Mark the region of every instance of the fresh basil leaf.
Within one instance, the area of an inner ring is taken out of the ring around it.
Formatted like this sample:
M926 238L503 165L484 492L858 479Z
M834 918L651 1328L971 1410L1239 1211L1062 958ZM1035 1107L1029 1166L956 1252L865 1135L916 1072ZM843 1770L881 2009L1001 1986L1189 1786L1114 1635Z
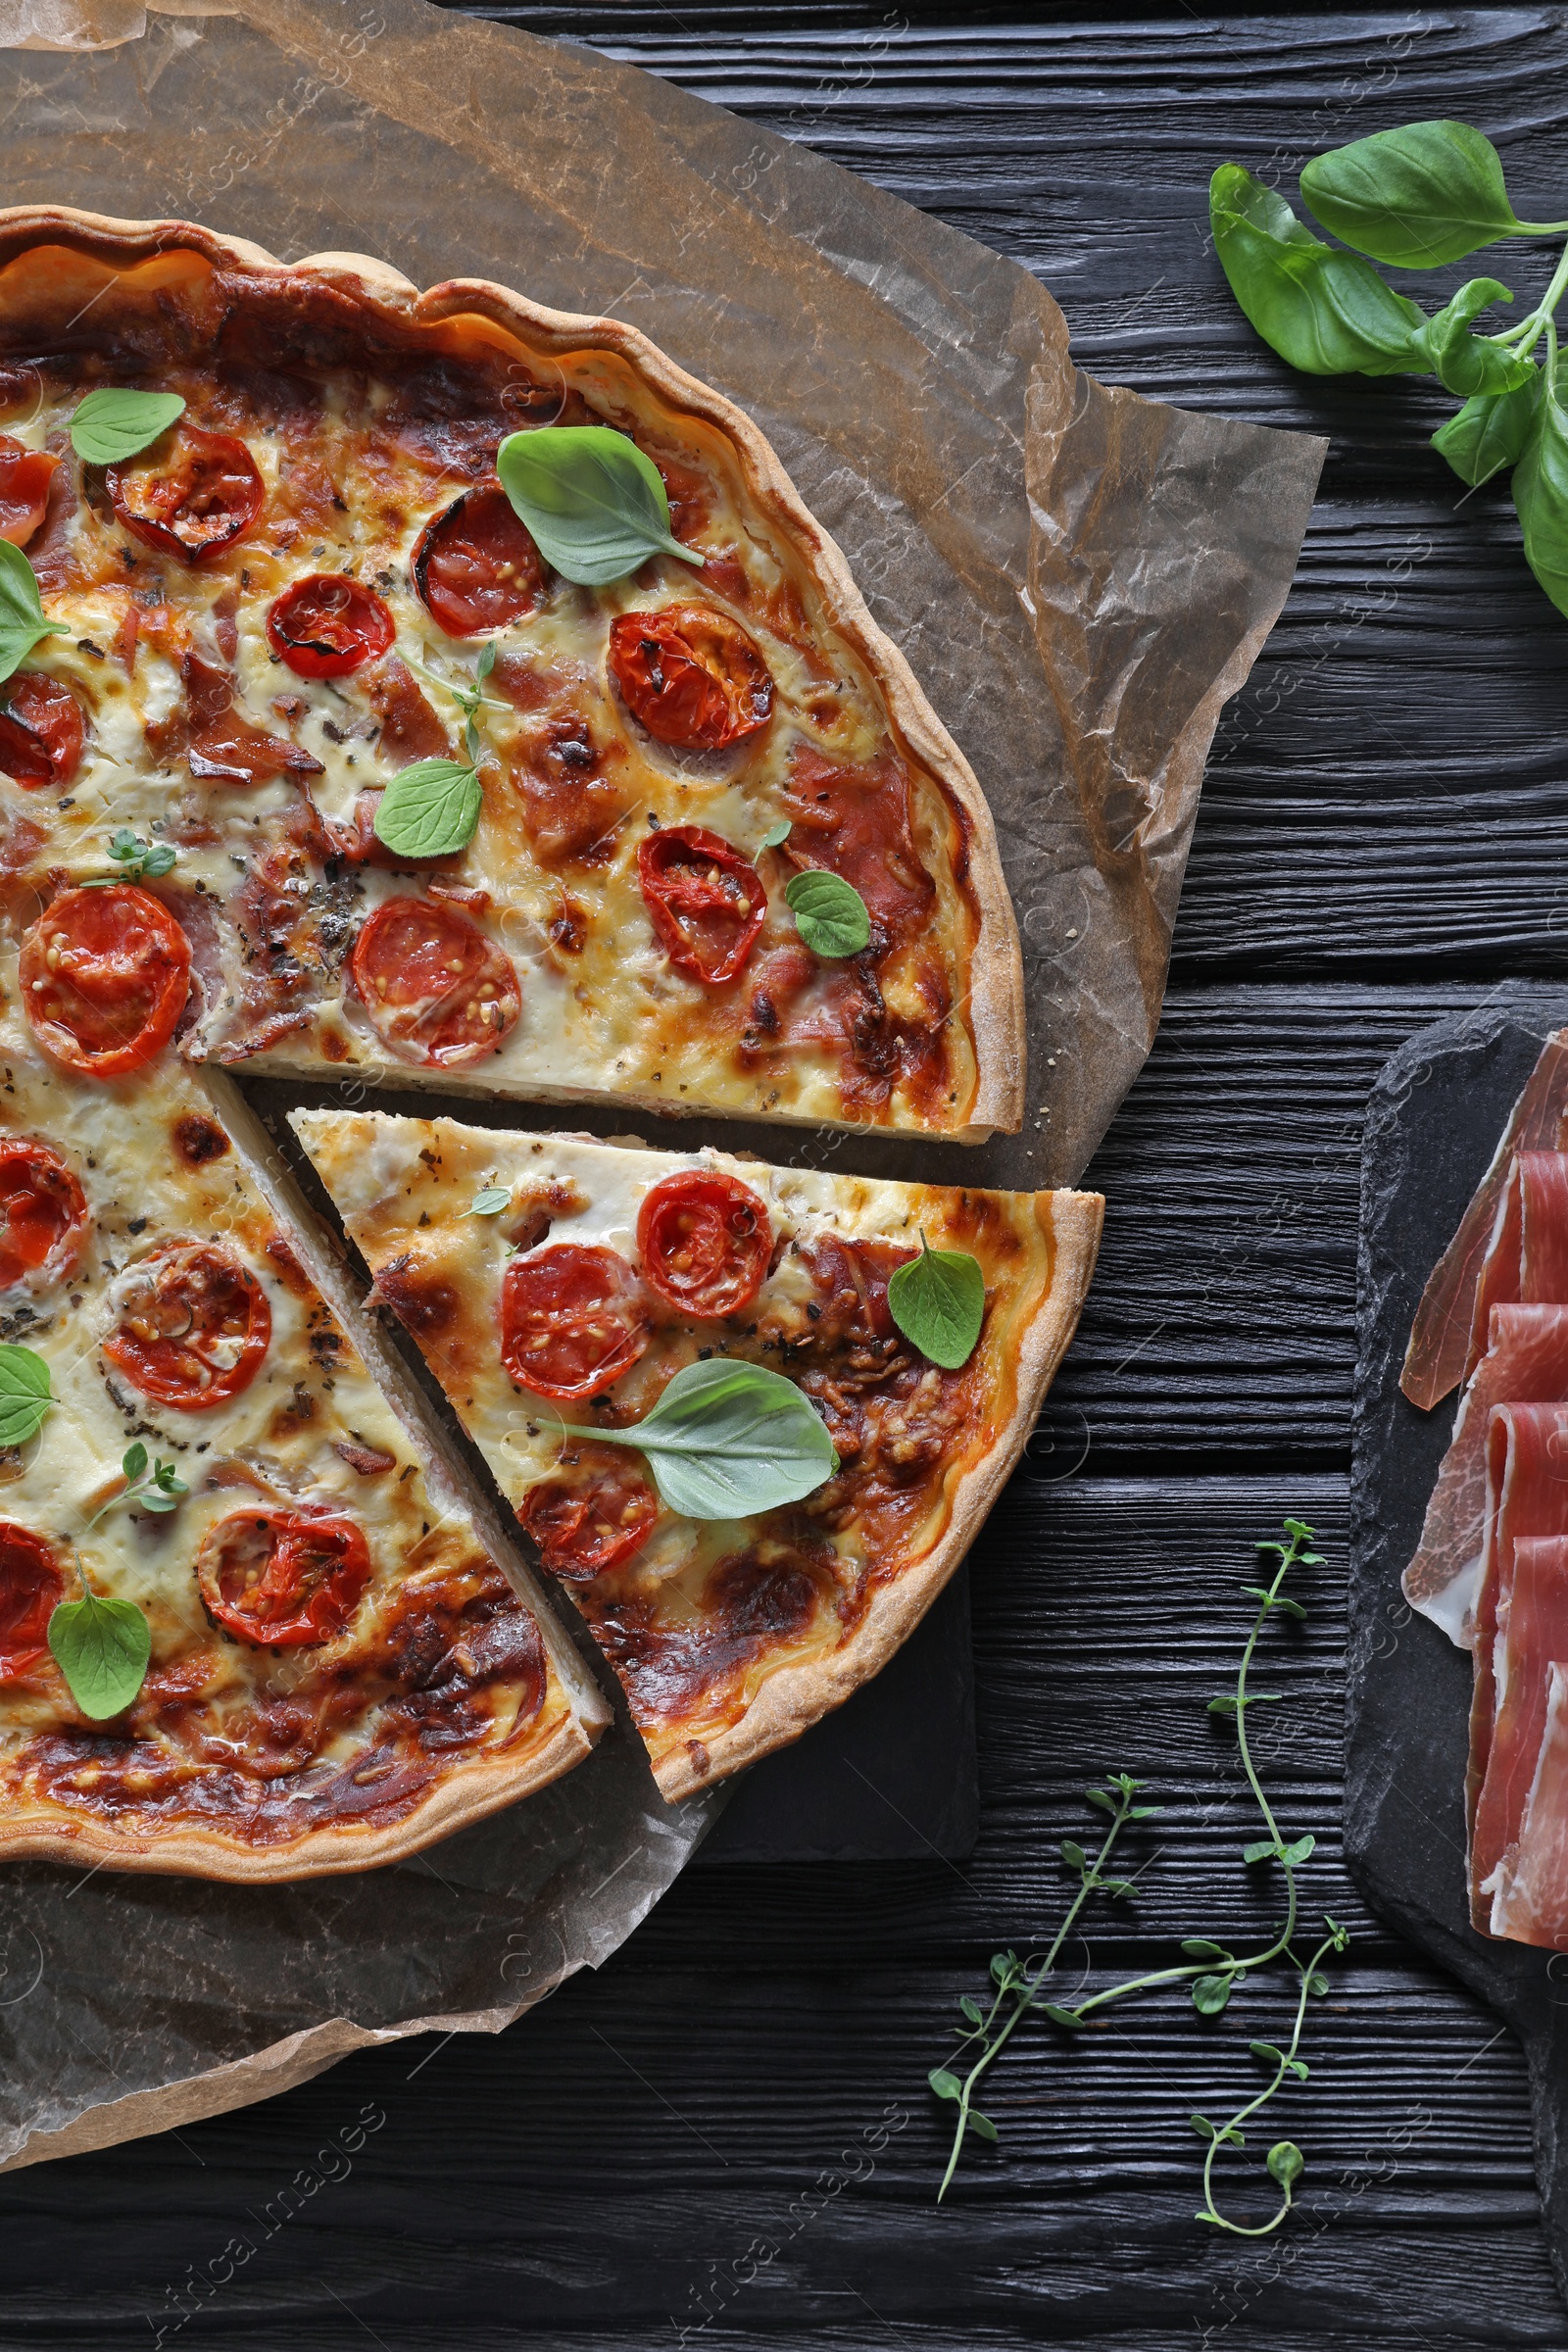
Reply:
M1359 140L1312 159L1300 172L1301 196L1315 218L1344 242L1387 265L1422 270L1443 266L1522 229L1507 195L1500 159L1491 141L1468 124L1437 119L1412 123Z
M84 1599L56 1606L46 1630L49 1646L82 1713L95 1721L115 1716L132 1701L142 1687L150 1658L151 1641L149 1625L141 1610L127 1600L89 1593Z
M1542 394L1543 378L1540 369L1532 366L1528 381L1516 391L1499 395L1481 393L1468 400L1462 410L1432 436L1432 443L1462 481L1475 488L1517 463L1527 441Z
M44 618L35 575L24 552L10 541L0 540L0 682L10 678L28 654L48 634L70 634L65 624Z
M465 1215L492 1216L501 1213L509 1204L512 1197L509 1188L488 1185L477 1194Z
M1306 372L1324 375L1352 371L1374 375L1429 371L1431 362L1420 339L1429 321L1420 308L1389 287L1366 261L1316 240L1281 199L1239 166L1221 166L1210 181L1210 215L1216 252L1239 304L1256 330L1290 364Z
M1525 555L1541 585L1559 611L1568 613L1568 419L1550 385L1543 382L1543 395L1531 432L1512 477L1512 495L1523 526Z
M985 1279L979 1261L967 1251L931 1250L922 1232L920 1256L899 1266L890 1278L887 1295L890 1312L897 1327L922 1354L943 1369L956 1370L966 1363L979 1340L985 1314Z
M482 789L473 766L449 760L433 759L413 763L392 778L375 814L374 830L379 839L398 856L424 858L449 854L465 848L474 835L482 804Z
M826 1426L801 1390L782 1375L743 1360L720 1357L685 1365L672 1379L643 1421L621 1431L594 1426L593 1439L636 1448L647 1456L662 1499L668 1509L700 1522L745 1518L804 1499L835 1473L838 1463Z
M781 847L789 837L793 829L792 820L781 820L766 831L759 844L760 851Z
M830 870L817 868L796 873L785 886L785 899L795 916L801 938L812 953L825 959L842 959L863 952L870 940L870 921L865 904L852 884Z
M1470 331L1476 316L1496 301L1512 301L1511 292L1493 278L1470 280L1428 322L1420 337L1434 371L1446 390L1466 398L1480 393L1502 394L1524 387L1537 371L1534 361L1514 358L1496 344Z
M178 395L103 386L87 395L75 410L71 426L72 447L84 463L103 466L124 461L146 449L183 414L187 403Z
M0 1446L13 1446L28 1442L41 1426L53 1403L48 1364L42 1356L23 1346L0 1342Z
M700 568L707 559L677 542L671 533L667 495L656 466L627 436L606 426L548 426L508 436L497 451L497 473L514 510L529 530L546 562L573 584L598 588L626 577L654 554L673 555Z

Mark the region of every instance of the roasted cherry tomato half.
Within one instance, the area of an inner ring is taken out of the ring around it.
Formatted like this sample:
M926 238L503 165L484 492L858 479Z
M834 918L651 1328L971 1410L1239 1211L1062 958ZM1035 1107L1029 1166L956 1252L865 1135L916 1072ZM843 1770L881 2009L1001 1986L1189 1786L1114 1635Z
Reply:
M226 549L256 522L265 502L264 482L244 442L234 436L214 432L180 421L138 456L107 468L106 484L119 522L147 546L193 565Z
M370 1577L372 1565L365 1534L353 1520L324 1511L256 1508L229 1515L210 1528L198 1555L197 1576L203 1600L212 1618L241 1641L258 1647L296 1647L326 1642L345 1629Z
M540 1395L565 1401L597 1396L639 1360L649 1344L650 1333L642 1290L635 1271L617 1251L603 1246L553 1244L511 1258L504 1274L501 1298L502 1361L512 1379Z
M154 896L128 883L80 889L64 892L24 934L18 967L24 1010L41 1047L61 1066L88 1076L113 1079L141 1068L173 1033L186 1001L190 969L190 945L175 918Z
M80 704L67 683L38 671L19 670L0 690L0 770L24 789L66 788L77 773L85 738L85 724Z
M682 749L721 749L756 734L768 722L774 684L760 654L744 628L717 610L701 606L675 606L661 610L623 613L612 621L609 664L627 707L656 741Z
M49 1619L64 1594L64 1575L52 1549L40 1537L17 1523L0 1521L0 1682L36 1671L48 1659L47 1631Z
M646 1197L638 1217L637 1236L645 1281L666 1303L697 1317L727 1317L739 1312L755 1298L768 1268L773 1242L765 1204L746 1184L718 1171L687 1170L662 1179Z
M240 1395L255 1378L270 1346L272 1315L260 1282L231 1250L214 1242L172 1242L126 1269L114 1286L118 1322L102 1344L105 1358L147 1398L183 1412L208 1410Z
M448 1068L483 1059L501 1045L520 1016L520 994L516 974L508 957L465 912L447 903L401 895L385 901L368 920L355 946L351 965L353 979L373 1028L386 1046L407 1060Z
M537 547L498 481L493 478L475 484L424 527L414 553L412 567L416 588L439 627L451 637L471 639L505 627L534 611L544 593L545 571Z
M663 827L644 840L639 849L639 880L653 925L672 963L707 986L721 985L737 977L766 918L766 894L758 873L728 842L703 827L682 825Z
M267 635L271 648L294 673L312 680L345 675L391 650L397 629L391 611L379 596L347 575L312 574L293 582L271 605L267 619Z
M77 1263L87 1237L87 1201L75 1174L53 1149L27 1138L8 1137L0 1141L0 1292L23 1286L40 1290L60 1282Z
M50 453L31 450L11 436L0 434L0 537L18 546L25 546L44 520L52 480L60 460Z
M522 1526L537 1544L546 1568L564 1581L586 1582L628 1559L640 1548L659 1514L659 1504L649 1484L629 1461L615 1461L578 1485L552 1479L532 1490L517 1512Z

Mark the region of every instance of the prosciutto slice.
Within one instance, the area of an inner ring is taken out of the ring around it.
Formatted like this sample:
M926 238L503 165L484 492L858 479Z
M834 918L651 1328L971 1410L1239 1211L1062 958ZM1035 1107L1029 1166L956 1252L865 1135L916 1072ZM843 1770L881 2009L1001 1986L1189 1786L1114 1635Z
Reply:
M1568 1536L1515 1540L1506 1590L1499 1592L1493 1654L1494 1712L1484 1774L1477 1791L1470 1836L1471 1909L1475 1926L1494 1935L1494 1899L1519 1839L1542 1753L1547 1723L1547 1672L1559 1651L1568 1657Z
M1568 1305L1500 1305L1491 1309L1490 1345L1460 1401L1451 1441L1427 1508L1420 1544L1403 1575L1402 1590L1411 1606L1437 1624L1459 1647L1472 1647L1487 1516L1489 1422L1495 1405L1550 1403L1568 1397Z
M1461 1382L1469 1355L1480 1273L1496 1226L1498 1205L1515 1154L1557 1151L1568 1102L1568 1030L1551 1034L1513 1110L1497 1150L1451 1241L1427 1283L1412 1328L1400 1384L1410 1402L1428 1411Z
M1469 1355L1465 1369L1467 1379L1489 1348L1491 1308L1499 1303L1518 1301L1537 1304L1568 1301L1568 1152L1519 1152L1512 1161L1497 1205L1491 1241L1479 1272Z
M1491 1933L1495 1936L1556 1949L1568 1948L1568 1663L1555 1659L1544 1668L1544 1722L1541 1744L1516 1843L1498 1865L1491 1908ZM1561 1572L1568 1579L1567 1559Z
M1493 1409L1488 1426L1486 1526L1482 1572L1475 1612L1474 1668L1467 1800L1470 1834L1469 1869L1474 1925L1490 1934L1490 1881L1507 1846L1516 1838L1544 1729L1544 1673L1553 1634L1568 1656L1568 1599L1552 1600L1535 1553L1530 1554L1517 1619L1514 1606L1520 1548L1533 1538L1568 1539L1568 1404L1503 1404Z

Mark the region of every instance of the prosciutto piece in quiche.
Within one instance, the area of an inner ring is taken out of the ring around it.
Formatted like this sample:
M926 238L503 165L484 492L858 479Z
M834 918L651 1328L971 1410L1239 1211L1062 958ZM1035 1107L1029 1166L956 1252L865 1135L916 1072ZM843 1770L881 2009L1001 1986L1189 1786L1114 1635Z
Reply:
M1068 1192L1014 1195L826 1176L706 1152L682 1154L370 1113L300 1109L290 1119L389 1307L411 1334L552 1574L568 1592L621 1681L664 1796L675 1799L789 1741L876 1672L913 1627L958 1563L1025 1443L1087 1295L1102 1224L1100 1196ZM749 1509L748 1494L768 1493L786 1446L804 1459L793 1501ZM909 1276L929 1251L923 1301L911 1307Z

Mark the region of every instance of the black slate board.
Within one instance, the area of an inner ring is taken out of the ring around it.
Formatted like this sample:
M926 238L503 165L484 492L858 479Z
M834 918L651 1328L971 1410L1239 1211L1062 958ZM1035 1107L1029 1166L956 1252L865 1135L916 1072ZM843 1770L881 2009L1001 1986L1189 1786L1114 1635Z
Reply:
M1403 1601L1398 1578L1413 1549L1454 1417L1455 1397L1422 1414L1397 1387L1412 1317L1429 1273L1451 1236L1549 1031L1568 1022L1568 991L1518 984L1496 992L1479 1007L1419 1032L1385 1064L1370 1100L1363 1142L1347 1702L1346 1852L1353 1877L1375 1908L1495 2008L1523 2041L1530 2067L1537 2161L1548 2247L1560 2288L1568 2296L1568 2026L1555 2021L1568 2006L1568 1975L1559 1955L1484 1937L1469 1927L1465 1892L1463 1793L1472 1662Z

